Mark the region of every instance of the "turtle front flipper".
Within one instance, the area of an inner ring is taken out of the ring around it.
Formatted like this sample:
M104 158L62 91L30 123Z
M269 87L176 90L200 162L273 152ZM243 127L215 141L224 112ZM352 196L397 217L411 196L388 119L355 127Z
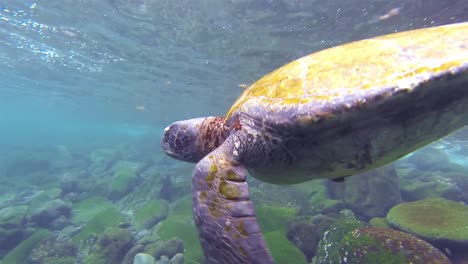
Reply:
M193 192L194 214L200 237L200 241L208 263L239 264L270 264L274 262L268 250L256 219L254 204L249 198L249 191L247 182L245 181L247 172L245 167L236 162L232 156L233 139L231 135L221 146L202 159L195 168L193 174Z

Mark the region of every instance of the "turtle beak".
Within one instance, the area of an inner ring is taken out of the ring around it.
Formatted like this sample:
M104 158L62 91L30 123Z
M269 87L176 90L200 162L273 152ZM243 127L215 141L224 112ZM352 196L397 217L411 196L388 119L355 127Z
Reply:
M164 133L162 139L161 146L164 152L168 155L174 158L178 158L177 157L176 153L173 152L171 147L169 143L170 142L170 138L171 124L164 129Z

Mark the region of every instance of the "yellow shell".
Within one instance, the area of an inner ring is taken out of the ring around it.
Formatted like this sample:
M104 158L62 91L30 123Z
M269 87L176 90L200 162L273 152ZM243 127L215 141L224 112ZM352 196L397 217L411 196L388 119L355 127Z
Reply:
M261 117L266 113L270 113L272 118L280 111L301 109L301 105L308 105L302 114L297 115L295 121L309 118L307 110L320 108L315 116L325 117L331 114L329 110L337 106L350 107L364 101L367 95L380 95L389 91L406 90L410 91L419 84L430 80L436 76L468 67L468 22L403 32L362 40L316 52L287 64L263 77L246 89L233 105L227 114L227 119L238 111Z

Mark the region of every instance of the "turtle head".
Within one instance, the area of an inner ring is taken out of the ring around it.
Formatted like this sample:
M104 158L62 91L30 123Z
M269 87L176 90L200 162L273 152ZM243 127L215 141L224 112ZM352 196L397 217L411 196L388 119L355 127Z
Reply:
M229 129L223 117L204 117L175 122L165 128L162 140L162 150L168 155L176 159L188 162L197 162L210 152L212 151L222 144L229 134Z

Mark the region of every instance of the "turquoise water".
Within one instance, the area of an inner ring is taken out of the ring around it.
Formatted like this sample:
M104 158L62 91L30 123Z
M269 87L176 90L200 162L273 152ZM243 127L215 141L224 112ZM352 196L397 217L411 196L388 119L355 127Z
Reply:
M0 216L0 258L8 258L3 263L52 263L33 255L33 250L60 251L60 263L133 263L133 256L126 254L138 244L163 247L155 242L159 239L176 238L183 242L185 263L204 263L191 215L190 196L192 165L175 161L165 156L160 149L160 140L164 128L173 121L204 116L223 115L243 90L242 85L249 84L281 65L315 51L360 39L407 30L468 21L468 4L466 0L405 0L387 1L355 0L312 1L252 0L63 0L0 0L0 209L5 217ZM467 167L468 137L466 131L405 158L395 165L401 190L397 202L422 200L435 194L458 202L467 202ZM299 215L311 217L321 214L336 218L340 209L349 208L358 214L358 218L367 222L374 216L383 217L391 206L382 211L363 213L351 205L363 202L357 198L340 196L341 187L308 186L278 187L253 181L252 195L256 201L269 205L281 221L273 223L262 220L262 230L279 232L270 235L276 239L278 234L290 250L283 254L310 260L317 252L306 252L287 235L287 222ZM106 228L122 229L129 232L119 237L130 236L117 254L95 243L78 246L76 236L93 220L108 223L82 235L82 239L93 233L93 241L99 241ZM62 249L52 242L58 237L75 245ZM168 230L152 237L143 231L153 232L157 224ZM52 208L61 212L50 216L35 208ZM48 236L53 241L39 248L39 241ZM283 194L281 198L267 195L272 189ZM50 200L64 203L60 210L51 205ZM169 211L156 220L151 217L160 211ZM135 219L135 215L152 219L142 223ZM420 160L436 160L432 167ZM24 246L28 238L32 238L34 246ZM152 252L157 261L160 257L154 251L140 249L145 252ZM100 209L115 210L105 215ZM40 221L55 221L53 226ZM145 214L146 205L152 213ZM144 236L146 242L138 242Z
M197 116L222 115L242 90L238 85L252 82L280 65L314 51L353 40L409 29L465 21L467 4L463 1L428 1L398 1L386 2L358 1L352 4L335 1L320 4L306 1L186 1L175 3L168 1L9 1L2 1L0 37L1 79L1 111L8 120L0 123L14 131L25 131L26 127L17 128L13 123L16 115L22 124L37 128L37 124L28 120L28 116L43 123L44 130L62 120L66 123L133 123L152 126L164 126L172 121ZM136 111L137 106L144 106L145 112ZM5 100L20 109L11 109ZM392 9L398 14L392 16ZM378 18L387 15L388 19Z

